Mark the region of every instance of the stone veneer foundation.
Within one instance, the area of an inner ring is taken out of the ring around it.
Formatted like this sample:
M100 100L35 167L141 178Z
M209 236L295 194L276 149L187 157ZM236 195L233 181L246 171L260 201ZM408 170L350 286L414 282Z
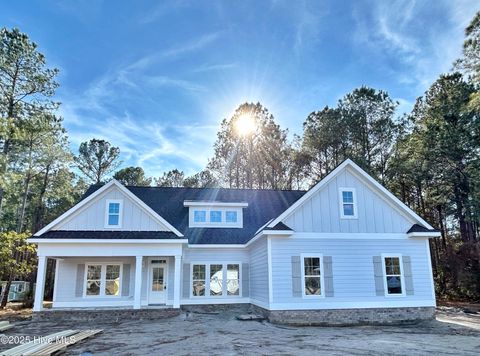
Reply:
M33 313L33 320L50 320L54 321L63 320L86 320L115 321L133 319L154 320L168 318L180 315L181 311L205 314L220 314L226 312L240 315L251 313L264 316L270 323L298 326L338 326L361 325L389 325L410 324L433 319L435 315L435 307L378 308L346 309L302 310L276 310L272 311L250 304L220 304L218 305L186 305L178 309L171 308L145 309L136 310L132 309L56 309Z
M435 315L435 307L416 307L394 308L373 308L351 309L335 309L313 310L277 310L271 311L255 306L251 306L254 312L264 315L271 323L288 325L335 326L364 325L387 325L410 324L433 319Z
M105 309L49 309L33 313L32 319L36 321L43 320L53 321L64 320L93 321L114 321L134 319L137 320L151 320L168 318L180 315L181 310L179 308L137 309L127 309L107 308Z

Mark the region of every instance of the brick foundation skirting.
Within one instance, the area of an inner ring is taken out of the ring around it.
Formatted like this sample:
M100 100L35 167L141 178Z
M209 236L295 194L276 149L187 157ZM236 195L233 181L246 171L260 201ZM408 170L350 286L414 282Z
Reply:
M312 310L279 310L271 311L252 305L252 309L255 313L264 315L271 323L288 325L335 326L368 325L389 325L412 324L427 320L433 319L435 315L435 307L416 307L394 308L373 308L351 309L334 309Z
M45 320L51 321L66 320L91 321L103 321L107 322L132 319L139 320L153 320L174 317L180 315L181 310L177 308L145 309L116 309L62 309L44 310L40 312L34 312L32 318L34 321Z

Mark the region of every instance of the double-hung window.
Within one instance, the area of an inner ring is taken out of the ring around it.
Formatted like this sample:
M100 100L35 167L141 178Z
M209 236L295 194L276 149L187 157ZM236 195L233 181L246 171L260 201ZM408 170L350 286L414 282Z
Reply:
M121 280L121 264L92 263L86 265L85 296L89 297L92 296L120 296Z
M383 256L384 263L386 291L386 295L403 295L403 283L401 263L402 263L400 256Z
M306 256L302 256L302 287L304 296L323 296L323 284L322 280L323 276L322 265L322 256L308 256L304 255Z
M112 228L120 228L122 224L122 207L123 201L121 200L107 200L106 203L106 208L105 227Z
M340 212L341 218L348 219L353 219L357 218L356 194L354 188L340 188L339 192L340 204Z
M191 267L193 268L192 273L192 295L195 296L205 296L206 282L206 265L202 264L195 264Z

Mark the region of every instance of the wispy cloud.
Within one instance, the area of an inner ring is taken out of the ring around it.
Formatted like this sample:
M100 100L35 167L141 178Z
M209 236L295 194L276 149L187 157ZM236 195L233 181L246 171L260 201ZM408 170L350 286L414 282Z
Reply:
M221 32L216 32L212 33L206 34L198 38L193 39L185 43L178 46L174 46L161 53L161 57L175 57L184 54L202 49L208 45L214 42L220 38Z
M194 69L193 68L193 72L201 72L220 71L227 70L235 68L239 65L238 64L234 62L230 63L216 64L204 64Z
M474 0L463 0L456 2L445 0L440 0L437 5L443 10L449 24L432 22L432 28L423 27L424 22L418 20L430 15L431 8L426 4L412 0L406 2L402 1L394 2L371 2L373 10L370 17L358 7L354 8L353 16L356 21L356 29L354 38L360 45L368 48L378 57L388 55L402 65L401 67L387 67L389 62L382 62L385 69L391 72L392 76L396 74L398 83L414 85L420 94L442 73L447 72L451 69L453 61L460 56L463 37L463 30L478 9L478 3Z

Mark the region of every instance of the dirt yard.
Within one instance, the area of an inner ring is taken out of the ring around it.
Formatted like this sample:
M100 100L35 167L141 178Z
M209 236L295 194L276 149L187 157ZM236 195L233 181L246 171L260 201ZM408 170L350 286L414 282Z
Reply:
M4 335L45 335L67 329L84 329L103 328L104 332L93 338L85 340L67 348L66 355L134 355L161 354L190 355L204 353L215 355L250 355L254 354L271 355L295 355L317 353L332 355L427 355L480 355L480 314L473 311L464 312L460 309L443 307L438 311L437 320L410 326L389 326L333 327L285 327L257 321L239 321L234 318L239 312L223 312L219 314L210 314L184 313L175 318L153 321L133 320L116 323L70 322L55 323L51 322L29 322L27 313L9 314L7 318L16 324L15 328L6 331ZM0 351L13 346L0 343ZM2 313L0 319L6 320L8 314Z

